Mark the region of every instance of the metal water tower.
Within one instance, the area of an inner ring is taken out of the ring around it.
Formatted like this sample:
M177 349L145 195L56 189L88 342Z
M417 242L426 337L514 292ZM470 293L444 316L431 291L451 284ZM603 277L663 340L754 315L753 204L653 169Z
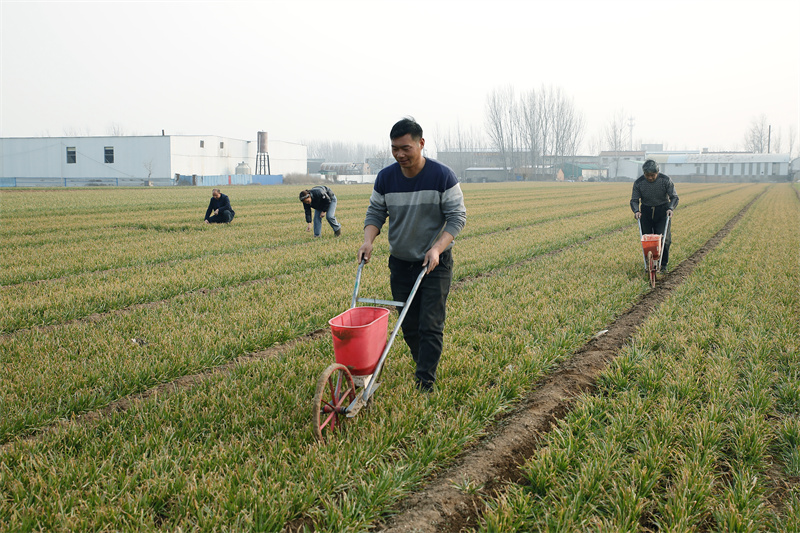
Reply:
M257 152L255 170L255 175L271 175L270 171L269 158L267 146L268 142L267 132L259 131L257 138Z

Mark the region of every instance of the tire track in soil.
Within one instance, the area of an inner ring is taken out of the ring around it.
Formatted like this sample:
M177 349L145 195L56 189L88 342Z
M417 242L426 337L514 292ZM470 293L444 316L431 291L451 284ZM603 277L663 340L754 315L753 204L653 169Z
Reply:
M644 294L640 301L609 325L606 333L591 340L535 385L533 391L515 410L499 420L483 439L456 459L455 463L432 479L425 489L403 500L394 516L371 530L389 533L440 533L457 532L477 528L482 512L481 496L493 497L503 492L503 486L508 483L519 483L522 479L519 467L538 450L541 436L549 431L557 421L566 416L575 397L582 393L594 390L597 377L610 363L624 344L657 307L685 280L708 253L718 245L764 192L748 203L699 249L671 272L660 278L655 288ZM478 495L465 494L453 485L465 480L483 488Z

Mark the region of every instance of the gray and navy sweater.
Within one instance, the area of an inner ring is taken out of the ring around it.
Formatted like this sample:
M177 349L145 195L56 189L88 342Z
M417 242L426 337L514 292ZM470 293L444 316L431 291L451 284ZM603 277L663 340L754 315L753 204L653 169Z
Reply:
M675 191L674 185L671 179L665 174L659 173L656 179L653 183L648 182L642 174L633 184L630 206L634 213L640 211L640 199L642 206L649 207L657 207L669 203L668 208L674 211L678 204L679 199Z
M374 225L380 230L389 216L390 220L388 235L391 255L406 261L421 261L444 230L456 237L466 224L466 210L462 192L455 174L448 166L426 157L425 167L413 178L404 177L400 165L395 163L379 171L370 199L364 225ZM447 249L452 248L452 242Z

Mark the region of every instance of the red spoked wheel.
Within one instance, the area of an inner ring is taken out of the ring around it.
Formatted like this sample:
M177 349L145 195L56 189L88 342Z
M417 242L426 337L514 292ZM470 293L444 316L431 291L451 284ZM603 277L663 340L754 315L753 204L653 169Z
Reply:
M315 394L313 400L313 428L315 436L320 440L324 440L325 431L333 431L343 424L346 415L345 411L348 406L356 398L356 391L352 376L347 367L341 364L335 363L327 367L318 380Z
M647 262L648 264L648 268L651 288L655 288L656 284L656 278L658 263L653 257L652 252L648 252Z

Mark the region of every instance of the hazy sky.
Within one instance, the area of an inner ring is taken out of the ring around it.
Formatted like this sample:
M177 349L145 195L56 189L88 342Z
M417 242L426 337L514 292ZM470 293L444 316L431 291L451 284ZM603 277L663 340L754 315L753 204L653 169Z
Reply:
M741 149L747 127L763 113L786 149L791 125L795 129L795 154L800 147L800 3L796 0L711 1L529 0L409 0L171 1L57 1L45 2L0 0L1 35L0 96L0 137L59 136L70 134L109 135L114 127L126 134L203 134L255 140L257 130L268 131L270 138L296 142L311 139L388 144L388 131L395 120L411 114L423 125L427 141L435 143L435 133L460 128L485 130L486 98L492 90L511 85L518 94L547 85L563 89L586 119L585 148L598 139L616 112L633 118L635 141L664 144L671 149Z

